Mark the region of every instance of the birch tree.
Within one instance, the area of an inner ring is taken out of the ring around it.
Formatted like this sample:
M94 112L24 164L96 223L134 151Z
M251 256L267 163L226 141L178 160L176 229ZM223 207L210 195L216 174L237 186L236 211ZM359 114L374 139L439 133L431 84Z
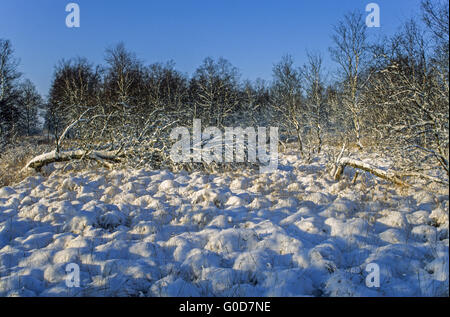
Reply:
M367 81L364 77L364 68L367 62L369 48L367 37L367 28L362 14L358 12L352 12L345 15L343 19L334 28L334 33L332 37L334 46L329 49L333 60L339 65L340 73L343 89L343 98L342 103L352 120L352 127L358 147L362 149L361 138L362 128L362 123L361 116L364 111L360 96L363 88Z
M289 131L295 131L297 139L299 151L302 157L304 154L304 147L303 136L305 125L305 106L302 94L302 82L300 70L296 68L295 69L293 60L290 55L285 55L280 62L273 67L273 84L271 93L272 95L272 103L277 114L281 116L280 123Z
M57 65L50 90L49 99L47 110L48 114L47 119L51 121L47 123L47 126L52 128L55 141L59 139L64 129L74 121L78 119L80 115L88 110L94 115L102 112L99 101L100 85L100 73L98 67L96 68L85 59L81 58L63 60ZM80 140L93 133L98 131L91 121L91 125L77 128L70 131L67 137L76 135Z
M449 171L448 160L449 133L448 92L445 88L447 84L443 79L440 72L437 72L429 55L429 50L424 32L415 21L411 20L404 25L402 31L391 39L387 44L378 47L377 56L380 62L379 69L370 83L371 89L366 96L374 106L373 113L375 126L384 140L382 145L390 145L390 152L397 151L399 158L398 163L401 163L402 167L410 171L424 171L434 162L444 170L448 176Z
M314 137L317 141L317 153L320 153L322 148L322 126L326 119L327 112L325 90L323 80L322 57L318 54L313 54L307 53L308 62L301 68L302 77L304 82L304 88L306 92L306 108L309 125L314 132Z
M226 120L238 106L239 102L239 71L230 62L220 57L216 62L213 58L207 57L195 72L190 84L191 96L194 100L194 108L193 112L194 116L201 118L208 124L220 127L224 126Z

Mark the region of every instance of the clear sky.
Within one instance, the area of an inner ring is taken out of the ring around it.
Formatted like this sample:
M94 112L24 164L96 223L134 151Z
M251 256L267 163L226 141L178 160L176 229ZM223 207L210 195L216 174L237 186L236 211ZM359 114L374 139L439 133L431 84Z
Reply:
M0 0L0 38L10 39L15 49L15 56L21 60L20 70L25 77L31 79L43 95L47 94L55 64L59 59L80 56L86 57L92 62L102 64L105 48L122 41L147 64L174 59L178 70L191 74L206 56L223 57L239 68L243 78L253 79L260 78L271 80L272 65L287 53L291 54L299 66L304 62L306 49L322 53L329 64L328 48L331 43L332 26L347 12L356 9L364 11L367 4L373 1L380 6L381 28L370 28L370 35L376 37L393 33L404 20L418 13L420 0L218 0L127 0ZM66 15L65 6L71 2L79 3L81 13L81 27L69 29L65 24Z

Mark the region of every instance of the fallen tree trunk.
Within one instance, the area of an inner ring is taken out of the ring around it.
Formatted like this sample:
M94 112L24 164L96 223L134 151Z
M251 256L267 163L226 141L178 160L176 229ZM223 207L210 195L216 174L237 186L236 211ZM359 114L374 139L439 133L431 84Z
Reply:
M34 158L30 161L27 164L22 170L33 169L38 171L44 166L53 163L57 162L61 162L79 159L85 159L94 160L109 168L113 167L111 162L120 162L120 155L117 154L117 151L93 151L81 150L65 151L59 152L55 150L51 152L45 153Z
M404 177L414 177L423 179L436 183L449 186L449 182L438 178L417 172L404 172L402 173L397 173L398 176L403 178Z
M398 185L405 186L411 186L403 181L402 181L400 177L394 172L385 171L367 163L353 159L344 157L339 159L337 163L337 167L334 173L334 179L339 180L346 166L350 166L354 168L362 170L370 173L381 178L392 182Z
M339 180L346 166L350 166L357 169L363 170L381 178L385 179L399 185L406 186L412 186L404 181L402 180L406 177L411 177L424 179L432 182L448 186L449 182L438 178L417 172L399 172L385 171L374 166L368 163L349 158L341 158L337 161L334 176L334 180ZM357 176L357 172L352 182L354 183Z

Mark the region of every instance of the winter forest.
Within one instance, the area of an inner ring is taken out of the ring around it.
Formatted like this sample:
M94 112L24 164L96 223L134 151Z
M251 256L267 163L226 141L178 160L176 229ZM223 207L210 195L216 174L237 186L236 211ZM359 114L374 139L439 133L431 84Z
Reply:
M404 21L395 34L374 39L369 37L364 10L349 11L330 30L331 45L327 51L307 51L307 60L300 64L288 53L273 63L271 80L241 78L240 70L224 57L206 57L191 75L178 71L174 61L145 64L124 41L104 49L104 62L98 65L81 56L56 61L48 95L41 96L33 83L20 73L13 39L0 38L0 296L217 296L221 297L272 296L449 296L449 6L447 1L422 0L418 15ZM245 160L224 160L220 155L209 161L192 161L187 154L182 161L173 160L174 128L185 126L190 133L197 118L203 128L216 127L201 134L199 142L205 152L223 147L217 132L233 126L239 146L227 154L248 150ZM258 127L277 127L277 170L261 174L258 160L250 160L252 139L262 143ZM68 284L66 267L75 262L79 274ZM336 67L330 69L323 60L329 56Z

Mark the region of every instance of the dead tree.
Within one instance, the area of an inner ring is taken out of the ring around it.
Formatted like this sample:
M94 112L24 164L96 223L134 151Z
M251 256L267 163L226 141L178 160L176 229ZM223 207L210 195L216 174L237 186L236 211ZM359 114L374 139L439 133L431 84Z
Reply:
M448 181L428 175L416 172L409 172L387 171L379 168L371 164L358 160L347 157L342 157L344 158L340 158L336 165L337 167L333 175L334 179L338 181L341 177L344 170L347 166L367 172L381 178L389 181L397 185L408 187L412 186L403 179L410 177L415 178L419 178L427 180L436 183L448 186ZM353 182L355 181L357 174L356 174Z
M348 166L368 172L376 176L402 186L408 186L410 185L401 180L399 176L395 172L386 171L376 167L371 164L363 162L362 161L346 157L344 157L339 159L337 163L337 167L335 171L333 176L335 180L339 180L346 166Z

